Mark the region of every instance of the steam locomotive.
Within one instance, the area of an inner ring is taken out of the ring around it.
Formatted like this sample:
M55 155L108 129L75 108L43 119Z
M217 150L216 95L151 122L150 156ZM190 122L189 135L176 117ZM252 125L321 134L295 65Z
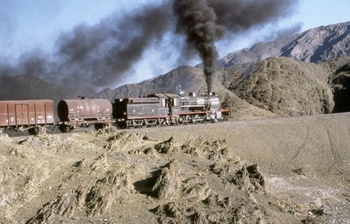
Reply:
M222 108L218 97L214 92L211 92L197 97L195 93L191 93L187 96L170 93L158 93L139 98L125 98L115 99L113 103L106 99L66 99L59 102L57 108L57 114L59 121L55 123L54 104L53 100L24 100L0 101L0 134L5 129L11 129L17 131L23 131L27 130L31 134L37 134L48 127L57 127L62 132L69 132L78 127L87 127L94 125L95 129L100 129L112 124L119 128L146 127L164 125L173 125L197 123L222 121L232 112L228 109Z

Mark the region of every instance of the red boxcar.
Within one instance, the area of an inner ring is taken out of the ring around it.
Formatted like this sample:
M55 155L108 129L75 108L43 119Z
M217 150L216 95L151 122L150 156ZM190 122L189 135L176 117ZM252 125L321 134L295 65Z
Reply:
M4 101L0 101L0 132L4 129L12 129L18 131L30 130L28 131L33 134L38 132L40 127L44 127L47 125L51 125L55 123L54 118L54 106L53 100L42 99L44 100L20 100Z

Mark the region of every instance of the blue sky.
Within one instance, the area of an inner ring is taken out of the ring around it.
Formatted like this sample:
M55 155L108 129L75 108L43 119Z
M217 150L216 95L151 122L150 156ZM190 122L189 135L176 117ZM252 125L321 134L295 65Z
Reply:
M77 25L83 23L90 26L97 24L103 19L116 12L120 13L129 11L137 7L153 2L159 2L162 0L104 0L100 1L90 0L1 0L0 11L0 58L9 60L14 59L26 52L35 49L42 49L49 52L53 47L60 34L71 31ZM350 0L300 0L298 6L294 15L273 25L274 27L278 26L280 29L287 28L296 24L300 26L302 31L318 26L350 21ZM175 65L170 61L164 61L157 67L154 66L159 59L156 48L151 48L145 55L145 60L137 62L133 71L135 74L135 80L124 80L125 84L147 78L151 78L154 74L159 75L173 69ZM217 43L219 53L219 57L224 57L227 53L250 46L256 42L260 41L264 41L269 34L269 26L264 29L257 30L233 42L228 40ZM187 63L192 65L200 62L198 57ZM138 75L141 71L143 75Z
M303 30L324 25L328 25L337 23L350 21L350 16L349 12L350 6L350 1L346 0L301 0L297 12L291 19L293 21L299 21L303 23Z

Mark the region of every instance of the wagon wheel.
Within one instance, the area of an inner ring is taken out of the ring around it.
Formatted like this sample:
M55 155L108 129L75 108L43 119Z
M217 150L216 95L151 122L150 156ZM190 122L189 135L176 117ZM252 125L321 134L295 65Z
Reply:
M127 127L127 123L125 122L118 122L117 125L117 127L121 129L125 129Z
M144 128L148 127L148 124L147 119L144 119L142 122L142 126L140 127Z
M28 128L28 133L31 135L35 135L39 134L39 130L40 132L39 127L34 127L29 129Z
M100 123L96 123L95 125L94 123L94 127L97 131L98 130L102 129L106 127L106 124Z
M167 125L166 118L160 118L159 121L159 126L166 126Z
M161 123L161 120L158 118L155 124L156 127L159 127Z
M61 125L60 127L59 125L59 130L64 133L70 132L72 129L71 130L70 126L66 125Z

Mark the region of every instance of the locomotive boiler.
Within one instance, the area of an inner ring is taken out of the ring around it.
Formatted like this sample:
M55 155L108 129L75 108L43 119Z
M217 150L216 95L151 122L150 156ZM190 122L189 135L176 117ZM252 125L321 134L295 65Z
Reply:
M209 121L214 122L223 118L221 114L229 114L229 111L221 108L220 102L218 97L215 92L210 92L207 94L203 94L197 97L195 93L191 92L188 96L181 97L181 109L180 120L186 123L191 122L202 122Z
M202 94L201 96L197 97L195 93L191 92L188 96L181 97L181 107L182 107L184 111L196 111L215 110L219 110L220 108L220 104L219 99L216 95L215 93L211 92L208 94Z

